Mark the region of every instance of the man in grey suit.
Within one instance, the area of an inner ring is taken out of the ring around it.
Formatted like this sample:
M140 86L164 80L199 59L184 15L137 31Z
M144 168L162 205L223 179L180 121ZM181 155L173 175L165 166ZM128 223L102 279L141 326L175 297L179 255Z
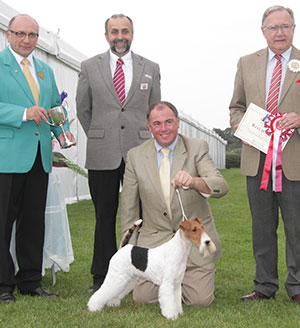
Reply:
M123 180L127 151L131 148L140 144L151 137L146 125L145 119L146 113L150 105L160 100L161 95L160 86L160 71L158 65L145 58L135 54L130 49L133 38L133 26L132 21L128 16L120 15L114 15L105 22L105 36L110 46L110 50L105 53L98 55L83 62L79 79L76 98L78 118L87 136L87 145L86 166L88 170L90 190L96 213L96 220L93 261L91 271L93 278L93 286L88 290L94 293L101 285L107 272L110 258L117 250L116 243L115 226L120 184Z
M256 271L253 292L241 298L244 301L273 298L278 289L277 248L277 242L278 212L280 207L284 225L286 238L286 259L288 270L288 274L285 284L286 291L293 301L300 305L300 223L299 219L300 209L300 141L299 129L300 125L300 51L292 45L295 27L293 10L279 6L274 6L267 9L263 16L261 29L269 47L239 59L233 96L230 104L231 126L237 128L250 102L267 109L271 98L268 95L277 61L281 61L282 66L277 111L281 113L288 113L281 119L280 124L283 129L296 129L282 152L282 192L273 192L272 187L272 178L270 174L267 191L260 190L261 181L266 155L248 144L243 144L241 162L241 173L247 176L247 189L252 219L253 250L256 263Z
M205 140L187 138L178 134L179 122L177 109L170 102L160 102L150 107L148 114L148 127L154 138L132 149L128 153L122 193L121 208L121 225L122 236L139 216L140 198L143 211L143 224L138 233L137 241L130 241L142 247L152 248L161 245L172 238L183 218L179 201L175 189L179 188L185 212L188 219L201 218L206 232L216 245L216 252L213 257L204 258L200 256L198 248L193 246L188 262L182 286L182 297L185 304L209 306L214 299L214 280L215 270L214 261L221 256L221 250L220 241L215 226L214 221L207 197L220 197L227 193L228 186L224 178L216 168L208 153L208 146ZM158 301L158 287L149 281L143 280L138 283L133 295L135 301L141 303L153 303ZM160 177L160 172L164 149L169 149L170 172L168 189L170 197L168 202L164 195L164 181Z

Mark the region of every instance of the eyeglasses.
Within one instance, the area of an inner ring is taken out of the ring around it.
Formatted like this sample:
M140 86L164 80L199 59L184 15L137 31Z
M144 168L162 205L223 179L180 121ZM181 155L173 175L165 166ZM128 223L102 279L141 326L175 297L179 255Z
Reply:
M14 32L16 31L10 30L9 31L9 32L14 33L18 39L24 39L27 35L30 40L36 40L34 39L38 38L39 34L38 33L30 32L31 33L26 33L22 31Z
M281 24L283 25L278 26L280 25L273 25L266 27L267 26L263 27L269 31L269 32L274 33L278 32L279 28L283 33L285 33L291 30L291 28L295 25L293 24L290 25L286 24Z

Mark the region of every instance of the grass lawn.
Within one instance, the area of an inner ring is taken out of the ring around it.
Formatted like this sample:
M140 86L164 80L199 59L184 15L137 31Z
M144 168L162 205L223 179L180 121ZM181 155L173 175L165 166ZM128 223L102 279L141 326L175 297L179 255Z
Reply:
M36 298L28 296L21 296L15 292L16 304L6 305L0 304L0 327L100 327L125 328L143 327L147 328L168 327L185 327L189 328L198 327L208 328L261 327L271 328L300 327L300 307L290 301L284 289L284 281L287 274L285 263L285 244L282 221L279 228L279 264L280 288L276 295L276 299L249 303L242 303L239 298L252 290L255 267L252 253L251 238L251 219L248 206L245 184L245 178L241 176L238 169L221 170L229 184L230 190L226 196L220 199L210 199L211 205L222 244L223 252L222 258L216 262L217 271L215 282L215 302L207 308L183 306L184 314L176 321L168 321L162 316L158 305L138 305L133 302L131 294L126 297L119 308L111 308L107 307L100 313L89 313L85 307L90 295L87 291L92 282L90 270L93 246L94 218L94 211L90 200L68 205L68 211L75 261L71 265L69 273L60 272L56 273L57 281L56 286L51 286L51 275L48 269L43 280L43 285L48 289L59 293L61 297L52 299ZM118 239L120 236L119 223L117 227Z

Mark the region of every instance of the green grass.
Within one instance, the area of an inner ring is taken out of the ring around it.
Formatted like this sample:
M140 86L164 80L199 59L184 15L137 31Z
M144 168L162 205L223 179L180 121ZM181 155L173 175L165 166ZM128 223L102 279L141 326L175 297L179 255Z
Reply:
M0 304L0 327L100 327L125 328L143 327L148 328L155 327L201 327L206 328L281 327L300 327L300 307L292 303L286 294L284 287L284 280L287 274L285 263L285 244L282 223L279 228L279 265L280 287L275 300L262 301L249 303L242 303L239 298L252 290L255 266L252 253L251 238L251 218L248 206L245 184L245 178L241 176L238 169L231 169L222 171L230 186L230 191L226 196L220 199L210 199L211 204L217 228L222 242L223 254L222 258L216 262L217 271L215 282L215 301L210 307L206 308L183 306L184 314L175 322L166 320L160 313L159 305L138 305L133 302L131 294L126 297L119 308L111 308L107 307L100 313L89 313L86 308L86 304L90 296L86 291L92 282L90 272L93 244L94 220L94 211L90 201L84 201L68 206L68 211L75 261L71 266L69 273L57 272L57 284L51 287L51 276L48 269L42 284L47 288L60 294L59 298L55 299L35 298L28 296L21 296L15 293L17 303L9 305ZM117 229L119 237L120 231L118 222Z

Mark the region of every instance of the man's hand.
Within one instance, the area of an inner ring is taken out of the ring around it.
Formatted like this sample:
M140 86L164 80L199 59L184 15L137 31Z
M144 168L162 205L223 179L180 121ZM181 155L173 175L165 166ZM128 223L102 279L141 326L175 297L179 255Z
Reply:
M171 182L171 183L174 187L175 188L179 187L188 188L193 188L195 183L194 180L194 179L191 175L184 171L179 171Z
M297 114L293 112L292 112L283 116L283 117L280 121L280 125L282 129L292 129L299 128L300 126L300 115Z
M42 119L45 123L49 123L47 119L49 115L46 109L43 108L38 106L34 106L32 107L27 108L26 113L26 120L29 121L35 121L37 125L41 125L42 123Z
M173 188L181 187L184 189L194 189L202 193L206 194L210 194L210 190L208 186L204 180L200 177L193 177L188 173L184 171L179 171L171 182L171 184L175 187Z
M65 133L68 139L72 142L73 142L75 143L70 146L66 147L64 148L69 148L76 145L76 141L73 135L70 131L65 131ZM63 133L60 133L58 137L59 142L61 146L61 147L66 143Z

